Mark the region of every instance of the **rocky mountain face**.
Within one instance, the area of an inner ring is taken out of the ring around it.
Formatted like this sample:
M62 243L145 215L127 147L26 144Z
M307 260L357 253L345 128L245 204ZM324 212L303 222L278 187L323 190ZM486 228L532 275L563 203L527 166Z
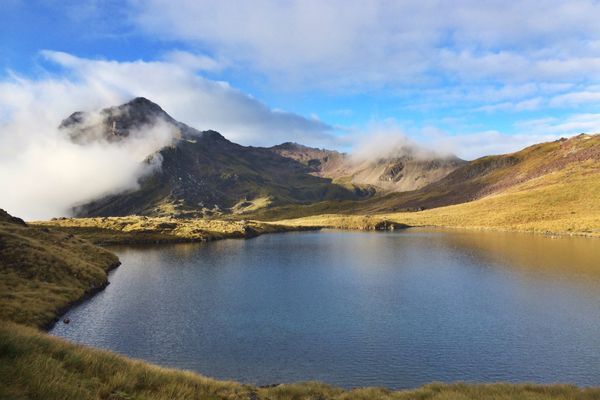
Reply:
M134 131L142 131L158 121L172 127L176 132L172 144L149 157L161 157L162 167L153 174L141 180L139 190L105 197L77 207L75 213L79 216L118 216L134 214L145 215L164 215L199 216L227 212L242 212L270 205L304 204L326 200L353 200L367 196L368 192L354 190L332 183L331 179L310 175L311 168L300 162L280 155L268 149L242 146L231 142L215 131L202 132L176 121L157 105L144 98L137 98L126 104L106 109L94 114L79 112L73 114L62 122L61 126L74 142L83 144L96 140L104 140L111 143L125 140Z
M441 179L458 168L466 164L466 161L453 156L444 157L432 153L425 155L418 153L416 148L408 146L398 149L397 154L390 156L369 158L358 158L351 155L323 149L312 148L294 143L285 143L271 148L275 153L295 160L307 166L315 176L330 178L339 183L354 185L360 187L370 187L379 192L401 192L419 189Z

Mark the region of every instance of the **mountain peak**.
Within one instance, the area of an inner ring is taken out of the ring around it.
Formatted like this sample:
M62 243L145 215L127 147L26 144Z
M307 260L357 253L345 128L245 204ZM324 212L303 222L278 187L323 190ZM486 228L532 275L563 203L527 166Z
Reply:
M123 109L128 108L130 111L133 110L140 113L145 113L155 115L168 115L159 105L144 97L137 97L120 106L116 107L118 109Z
M138 129L155 124L158 119L177 125L178 123L157 104L143 97L137 97L121 105L103 109L98 112L87 112L77 111L61 122L59 129L66 130L73 142L81 144L103 139L109 142L114 142L119 141L129 136L131 130Z
M205 131L202 131L201 133L203 137L208 138L215 140L222 140L229 141L220 133L214 130L209 130Z

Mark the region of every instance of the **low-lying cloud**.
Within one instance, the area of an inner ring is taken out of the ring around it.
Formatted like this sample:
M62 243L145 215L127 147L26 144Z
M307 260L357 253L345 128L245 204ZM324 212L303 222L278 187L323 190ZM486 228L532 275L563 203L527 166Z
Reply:
M77 110L90 111L121 104L137 96L144 96L156 102L174 117L199 129L216 129L229 138L243 143L272 144L287 140L304 140L315 143L331 141L330 127L322 122L290 113L272 110L256 100L230 87L226 83L211 81L197 76L193 69L168 62L119 62L78 58L65 53L45 52L46 57L65 69L59 77L45 73L39 80L12 75L0 83L0 179L1 187L0 206L13 214L29 219L42 219L69 214L72 207L107 194L136 189L140 178L160 167L159 157L147 162L146 157L172 142L174 133L172 127L160 121L132 134L118 144L95 139L83 145L72 142L65 130L58 129L61 121Z

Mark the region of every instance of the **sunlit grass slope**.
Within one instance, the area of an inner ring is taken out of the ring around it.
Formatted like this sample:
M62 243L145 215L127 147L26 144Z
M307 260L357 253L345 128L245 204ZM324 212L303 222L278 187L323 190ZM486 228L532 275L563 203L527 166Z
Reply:
M593 236L600 236L600 163L594 160L588 160L526 181L499 193L466 203L417 212L386 213L367 215L352 215L330 214L278 221L278 224L297 226L313 226L355 229L374 229L384 221L393 224L404 224L410 226L438 226L535 232L540 233L573 234Z
M288 231L297 229L288 225L280 226L276 224L253 221L208 219L200 218L189 219L165 217L130 216L126 217L76 218L66 218L50 221L43 221L31 223L35 226L51 228L80 236L96 244L104 245L119 244L164 243L183 242L208 241L229 238L247 238L262 234Z
M363 215L385 214L430 209L474 202L492 196L534 189L530 197L523 205L532 204L557 210L561 206L567 207L573 204L571 195L589 194L588 202L600 202L596 193L580 186L577 174L588 174L584 179L597 187L600 177L600 134L591 135L583 134L571 138L533 145L514 153L482 157L465 164L442 179L418 190L377 196L363 201L328 201L305 205L289 205L254 211L245 218L273 221L328 214ZM550 198L541 198L537 202L533 197L547 194L539 186L554 184L562 177L566 179L560 189L564 193L554 192ZM511 203L507 212L519 212L523 210ZM470 218L459 223L478 222L479 218ZM566 200L564 205L554 203ZM468 207L469 213L476 208ZM576 186L570 187L572 181Z

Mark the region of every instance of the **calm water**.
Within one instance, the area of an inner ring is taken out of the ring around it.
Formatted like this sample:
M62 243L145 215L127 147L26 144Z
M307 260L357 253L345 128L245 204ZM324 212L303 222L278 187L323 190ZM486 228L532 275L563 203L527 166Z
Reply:
M109 288L67 314L72 323L55 325L52 334L167 366L194 370L212 377L259 384L317 380L345 387L378 385L393 388L409 388L433 381L490 382L494 381L567 382L582 385L600 385L600 240L577 238L552 239L535 235L414 230L391 233L368 233L332 231L267 235L250 240L229 240L206 244L116 249L123 265L111 274Z

